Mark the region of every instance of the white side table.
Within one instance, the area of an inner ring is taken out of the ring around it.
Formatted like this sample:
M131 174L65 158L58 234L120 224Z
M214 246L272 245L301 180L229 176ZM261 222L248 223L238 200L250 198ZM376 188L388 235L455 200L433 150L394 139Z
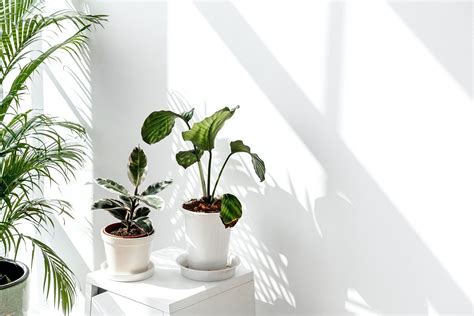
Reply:
M148 279L136 282L117 282L107 279L102 271L96 271L88 274L86 286L86 315L216 315L255 315L254 280L252 271L247 270L240 266L236 270L235 276L227 280L216 282L200 282L189 280L181 276L180 271L175 259L183 250L175 248L166 248L151 254L155 267L154 275Z

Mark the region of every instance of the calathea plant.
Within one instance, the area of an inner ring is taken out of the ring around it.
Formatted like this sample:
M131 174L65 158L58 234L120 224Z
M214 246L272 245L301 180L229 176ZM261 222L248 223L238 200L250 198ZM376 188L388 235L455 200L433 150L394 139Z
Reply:
M121 236L131 236L144 234L149 235L154 232L152 224L148 216L150 212L150 208L157 209L161 209L163 205L163 201L157 194L173 182L168 180L157 182L148 186L143 192L139 193L139 187L145 179L147 171L147 158L143 150L139 146L134 148L129 157L128 164L128 177L134 188L132 193L127 190L124 186L112 180L100 178L96 178L96 183L107 190L119 194L118 199L104 198L97 201L93 204L92 209L97 210L99 209L108 211L111 215L119 220L123 226L112 233ZM146 205L142 207L142 203Z
M220 197L216 197L216 191L223 172L233 154L245 153L250 156L256 174L262 182L265 178L265 165L262 159L240 140L230 142L230 151L222 165L213 186L211 186L211 176L213 153L216 137L226 121L232 117L239 106L232 109L225 107L199 122L195 123L191 127L190 122L194 113L194 109L181 113L177 113L165 110L152 112L144 121L141 132L143 140L148 144L153 144L159 142L171 133L174 127L176 119L183 121L187 127L186 131L182 132L182 140L191 142L192 148L188 150L177 152L176 157L177 163L185 169L197 163L199 172L203 197L198 200L192 200L182 205L186 209L197 212L220 212L221 219L225 227L233 227L242 215L242 207L238 198L227 192ZM202 160L205 152L207 155L207 180L204 173Z

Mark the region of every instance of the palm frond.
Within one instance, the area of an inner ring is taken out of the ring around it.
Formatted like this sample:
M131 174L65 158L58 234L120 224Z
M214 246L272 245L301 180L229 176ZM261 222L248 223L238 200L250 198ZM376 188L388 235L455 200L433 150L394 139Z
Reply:
M28 240L32 243L34 249L38 248L41 252L43 259L44 272L43 283L43 290L49 298L52 291L53 300L55 307L60 308L64 314L68 314L75 301L76 290L75 286L76 284L76 280L72 271L62 259L47 245L39 240L23 234L21 237Z

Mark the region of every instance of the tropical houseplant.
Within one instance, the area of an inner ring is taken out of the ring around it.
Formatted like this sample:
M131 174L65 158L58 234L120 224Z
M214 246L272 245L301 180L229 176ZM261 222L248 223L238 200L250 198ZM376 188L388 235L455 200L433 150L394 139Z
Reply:
M0 90L1 94L0 113L0 314L21 314L24 309L25 287L29 271L26 265L15 261L20 247L27 247L31 254L31 264L35 253L40 252L44 263L43 290L47 297L52 297L55 305L65 313L69 312L74 303L76 279L70 269L54 250L40 239L41 233L53 229L55 215L70 216L71 205L66 201L58 199L48 199L43 196L42 185L43 180L55 183L62 180L69 181L84 160L83 141L85 131L80 125L54 117L23 110L22 95L26 94L29 80L42 64L51 59L57 58L57 52L64 51L74 55L86 46L86 32L92 25L99 24L104 20L104 16L84 14L66 10L44 15L42 1L28 0L0 0ZM63 33L64 39L54 40L58 30L62 31L66 26L76 29L72 34ZM30 224L36 232L29 234L23 227ZM38 48L38 43L43 43L43 49ZM47 41L42 40L44 36L49 36Z
M185 216L186 233L189 241L188 246L188 255L187 259L189 267L200 270L211 270L223 268L227 263L230 235L230 227L235 226L242 214L242 206L237 197L229 193L225 193L220 196L216 195L216 191L223 172L231 157L238 153L245 153L250 155L254 170L261 182L265 180L265 165L262 159L240 140L230 142L230 151L222 165L212 187L211 184L213 151L216 137L226 121L232 117L239 106L232 109L225 107L199 122L194 123L191 128L190 122L194 113L194 109L183 113L177 113L165 110L152 112L144 121L141 132L142 138L146 143L151 144L157 143L170 134L174 127L176 119L182 120L187 128L182 134L182 140L191 142L192 148L185 151L181 151L176 154L176 162L185 169L197 163L201 182L202 198L193 199L183 204L183 212ZM203 154L207 152L207 177L205 176L202 164Z
M151 221L148 216L151 211L150 208L159 209L163 208L163 201L157 194L173 182L170 179L151 184L143 191L139 192L139 186L144 182L147 171L147 158L143 150L138 146L133 149L129 157L127 168L128 172L128 177L133 186L133 191L129 192L124 186L112 180L99 178L95 182L105 189L119 195L118 199L104 198L97 201L93 204L92 209L97 210L106 210L120 222L111 224L103 228L101 233L104 244L107 262L107 271L112 275L131 275L143 273L147 270L150 260L151 243L154 236L154 231Z

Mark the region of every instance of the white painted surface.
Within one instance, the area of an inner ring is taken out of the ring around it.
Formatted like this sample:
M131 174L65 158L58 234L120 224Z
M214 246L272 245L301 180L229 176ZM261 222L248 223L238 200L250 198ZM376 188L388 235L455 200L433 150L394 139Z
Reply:
M155 274L150 278L142 281L134 282L115 282L108 279L101 270L88 274L87 281L91 285L159 310L165 313L173 313L201 302L232 289L248 283L253 283L253 273L242 267L238 268L234 277L226 280L215 282L200 282L189 280L181 276L179 268L175 261L178 254L184 251L176 248L168 248L152 253L152 260L155 265ZM253 292L247 292L248 296L253 297ZM235 299L239 299L236 295ZM229 297L226 301L230 301Z
M222 269L227 265L229 250L229 245L231 232L231 228L225 228L220 218L219 213L198 213L189 211L182 209L181 211L185 219L185 229L187 249L187 261L190 268L197 270L215 270Z
M89 104L94 176L111 177L127 184L125 166L128 153L140 140L140 124L153 109L179 108L176 104L166 105L166 90L178 90L191 102L200 118L226 105L242 105L220 134L222 140L244 139L266 162L269 180L259 186L246 156L231 162L224 174L221 189L239 195L244 206L244 215L233 231L231 247L255 273L257 310L260 315L311 314L452 314L471 315L474 292L474 254L472 250L474 213L474 176L472 58L472 3L468 1L167 1L89 1L92 10L111 14L106 28L94 34L90 55ZM176 134L154 147L143 146L150 159L149 180L172 177L176 182L161 195L168 201L166 209L152 215L157 233L155 250L172 244L185 247L183 216L179 212L181 203L200 192L196 170L183 170L174 163L174 154L185 147ZM65 193L79 205L77 212L91 217L70 231L56 233L69 238L55 238L81 277L90 265L96 268L104 259L99 230L113 219L105 213L89 213L90 194L102 198L104 191L84 188L83 181ZM45 94L56 105L67 104L52 86ZM227 150L227 142L219 141L216 162L222 161Z
M148 236L137 238L122 238L114 236L105 232L105 227L101 232L102 239L104 242L104 248L106 256L107 266L107 270L112 274L119 274L129 275L144 273L149 267L152 243L155 233Z

